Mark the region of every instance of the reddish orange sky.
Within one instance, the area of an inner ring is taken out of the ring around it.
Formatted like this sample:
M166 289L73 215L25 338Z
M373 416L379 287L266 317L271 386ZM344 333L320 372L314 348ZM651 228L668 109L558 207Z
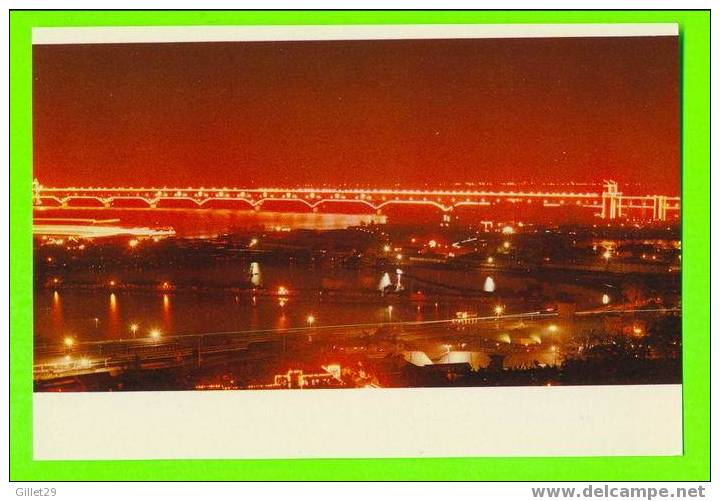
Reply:
M384 186L446 186L455 182L525 181L532 183L615 180L642 184L626 191L673 194L679 193L680 166L678 48L676 37L625 38L213 43L34 46L34 173L44 185L242 186L349 184Z

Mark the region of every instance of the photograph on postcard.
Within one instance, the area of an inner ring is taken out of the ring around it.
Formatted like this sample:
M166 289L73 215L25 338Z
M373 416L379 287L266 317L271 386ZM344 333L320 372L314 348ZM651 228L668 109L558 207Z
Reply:
M71 36L64 30L39 29L33 47L33 142L34 392L88 392L369 389L681 384L681 208L679 47L677 34L605 34L486 36L455 35L348 37L257 37L184 40L158 28L148 38Z

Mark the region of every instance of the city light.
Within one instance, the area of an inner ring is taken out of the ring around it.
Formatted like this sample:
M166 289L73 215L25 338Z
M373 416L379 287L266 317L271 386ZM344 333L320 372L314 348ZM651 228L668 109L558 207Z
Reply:
M156 374L168 379L163 388L241 389L260 384L277 364L287 382L264 387L344 387L417 385L500 386L511 384L612 384L614 366L632 382L654 381L656 372L676 370L664 361L680 357L679 274L645 286L644 279L668 268L679 272L679 230L655 226L647 233L633 233L631 208L606 230L609 214L594 232L587 221L557 223L534 218L521 227L510 213L481 213L471 220L454 211L451 229L438 228L440 212L406 225L385 214L385 190L365 190L350 199L383 206L376 214L369 212L338 221L339 229L297 229L294 217L288 219L289 235L255 229L203 230L154 246L147 236L128 233L112 239L93 241L67 236L67 248L50 246L57 237L35 238L40 297L39 324L55 331L36 347L36 389L76 391L68 372L83 373L88 388L141 389L157 387ZM447 193L423 196L421 190L398 191L399 201L431 201L446 206L492 205L471 189L486 189L484 180L456 197ZM280 195L296 204L311 199L289 186L280 194L269 191L263 198L280 203ZM531 209L556 206L561 200L542 192L533 192ZM331 186L315 193L312 204L321 203L325 195L340 200L348 193ZM374 362L385 358L414 365L411 379L393 366ZM113 374L131 370L138 383L119 385L121 379L104 377L107 370ZM668 343L644 345L643 336L668 331ZM224 188L221 203L255 198ZM313 366L329 373L312 374L298 384L297 370L310 371ZM161 195L152 188L139 191L155 204ZM96 194L103 201L116 195L103 190ZM86 240L89 253L72 252ZM196 196L183 188L178 201ZM85 294L96 294L98 301L83 303ZM329 207L319 206L315 212L333 214ZM58 198L71 200L70 207L77 205L71 193ZM82 219L88 225L112 221ZM198 300L188 307L188 293ZM574 288L579 276L585 288ZM88 270L98 273L88 283ZM521 203L520 194L507 203ZM291 215L296 209L277 207ZM321 379L338 373L336 381Z
M489 293L494 292L496 287L494 279L492 277L488 276L485 281L483 287L484 292L488 292Z

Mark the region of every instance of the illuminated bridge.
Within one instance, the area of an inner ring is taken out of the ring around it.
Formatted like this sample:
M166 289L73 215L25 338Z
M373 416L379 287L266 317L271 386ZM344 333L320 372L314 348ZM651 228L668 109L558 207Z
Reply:
M436 208L449 219L448 213L460 207L477 207L507 204L547 208L573 208L603 219L631 219L665 221L679 218L681 198L662 195L627 195L618 191L618 183L606 180L602 192L516 191L494 191L443 189L437 190L333 188L128 188L76 187L62 188L46 187L34 180L34 205L55 207L123 207L164 208L177 207L177 203L185 203L182 207L201 208L223 208L232 203L246 209L261 210L270 203L281 202L299 204L307 210L317 211L321 208L349 206L353 204L381 214L384 209L393 206L427 206Z

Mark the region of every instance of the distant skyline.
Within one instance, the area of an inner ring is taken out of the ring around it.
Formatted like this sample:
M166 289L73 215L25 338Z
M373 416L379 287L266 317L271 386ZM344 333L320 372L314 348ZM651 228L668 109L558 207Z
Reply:
M648 192L679 194L680 168L679 67L677 37L509 39L61 45L33 47L34 174L44 185L283 186L328 184L417 187L469 182L599 182L610 177L624 184L639 184Z

